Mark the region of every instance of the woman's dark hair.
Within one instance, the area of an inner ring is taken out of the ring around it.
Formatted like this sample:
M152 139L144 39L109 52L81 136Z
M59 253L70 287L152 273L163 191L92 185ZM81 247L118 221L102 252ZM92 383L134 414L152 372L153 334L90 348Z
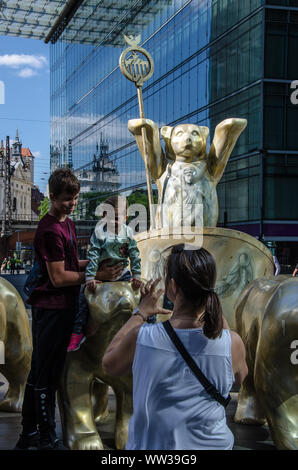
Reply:
M64 192L71 194L72 196L80 192L80 185L79 181L73 172L68 168L57 168L51 175L49 179L49 192L54 194L55 199Z
M185 249L184 244L180 244L173 247L171 253L168 257L165 267L165 285L167 290L170 279L174 279L177 285L181 290L187 302L191 303L199 310L206 308L202 319L204 322L203 333L209 338L215 339L221 334L223 327L223 320L221 303L217 294L214 290L216 279L216 267L214 259L207 250L203 248L191 250Z

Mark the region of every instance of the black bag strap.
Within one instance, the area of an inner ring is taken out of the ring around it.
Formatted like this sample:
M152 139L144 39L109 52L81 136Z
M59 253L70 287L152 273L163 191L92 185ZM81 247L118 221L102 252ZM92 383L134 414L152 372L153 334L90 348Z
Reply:
M226 407L229 403L231 399L230 395L225 399L218 391L209 381L197 365L185 348L183 344L172 327L168 320L163 322L163 326L173 343L182 356L185 361L188 365L194 374L203 386L209 395L213 398L223 406Z

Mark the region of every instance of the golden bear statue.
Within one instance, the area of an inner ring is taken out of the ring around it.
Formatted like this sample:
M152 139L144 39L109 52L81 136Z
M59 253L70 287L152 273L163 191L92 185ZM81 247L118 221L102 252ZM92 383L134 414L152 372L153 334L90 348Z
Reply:
M264 424L267 419L274 443L278 449L298 450L298 279L284 275L274 277L258 279L249 284L243 291L238 300L235 307L235 314L236 330L242 338L246 348L246 359L249 371L240 389L237 409L234 419L235 423L250 424Z
M144 147L142 137L142 127L146 128L146 141L150 173L158 188L158 204L156 214L156 228L188 226L204 227L216 227L218 218L218 201L216 187L222 176L231 153L240 135L247 125L247 120L239 118L229 118L216 125L213 141L208 154L206 148L209 131L208 127L191 124L179 124L175 127L165 126L161 127L161 135L165 142L165 153L161 147L159 135L159 129L156 123L148 119L133 119L128 121L128 129L134 136L142 157L144 158Z
M1 344L4 345L4 358L0 362L0 371L10 384L7 392L0 404L0 411L20 412L22 408L23 396L28 373L30 369L32 349L32 343L29 320L23 300L13 285L1 277L0 280L0 336Z
M129 318L133 309L138 305L140 298L139 290L134 291L129 282L117 282L106 282L98 284L94 293L85 291L90 310L89 325L93 331L92 335L88 337L79 350L68 354L66 360L58 395L64 443L70 450L102 450L104 447L96 427L96 423L108 414L108 386L112 387L116 398L115 444L117 449L124 449L127 441L128 433L128 423L132 414L132 377L111 377L102 369L102 359L106 349L116 334Z

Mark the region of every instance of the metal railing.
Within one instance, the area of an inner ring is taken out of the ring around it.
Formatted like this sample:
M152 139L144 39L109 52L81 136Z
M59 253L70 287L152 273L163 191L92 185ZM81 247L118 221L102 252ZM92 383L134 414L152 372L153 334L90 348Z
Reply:
M13 212L12 217L12 223L19 222L38 222L38 217L35 213L34 215L30 214L14 214ZM2 215L1 213L0 218L1 223L4 218L3 214Z

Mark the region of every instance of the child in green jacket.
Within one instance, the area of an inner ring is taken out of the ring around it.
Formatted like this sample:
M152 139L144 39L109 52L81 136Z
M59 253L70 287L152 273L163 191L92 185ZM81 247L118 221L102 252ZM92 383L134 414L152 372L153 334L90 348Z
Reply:
M104 218L98 222L92 235L90 241L91 246L87 256L89 260L86 270L86 288L94 292L96 288L96 283L101 282L95 280L96 274L99 269L100 264L106 260L110 260L110 265L117 264L122 261L123 267L123 271L115 281L132 281L133 290L139 288L141 284L141 261L139 255L139 251L134 237L133 230L125 223L127 216L127 203L126 198L117 196L112 196L103 203L113 210L103 213ZM86 325L89 311L87 303L83 292L80 296L79 308L77 312L73 331L68 348L68 352L77 350L85 339L83 331ZM130 270L127 268L130 260Z

